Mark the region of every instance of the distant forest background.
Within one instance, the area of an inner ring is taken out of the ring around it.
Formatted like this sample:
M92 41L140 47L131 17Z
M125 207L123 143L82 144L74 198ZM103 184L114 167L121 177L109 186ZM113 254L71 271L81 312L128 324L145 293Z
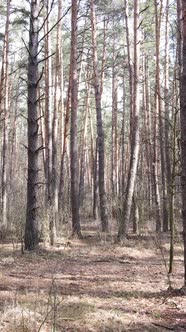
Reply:
M12 234L24 243L24 248L30 250L36 248L40 240L48 239L53 246L57 238L67 229L72 229L72 235L82 238L81 221L95 219L100 221L99 230L103 232L116 231L118 241L126 240L129 231L138 234L148 232L170 232L170 261L169 272L172 271L175 234L182 232L181 211L183 209L183 225L185 230L186 180L186 116L185 19L186 1L157 0L123 1L117 0L85 1L49 0L11 1L0 1L0 142L1 155L0 180L1 232L2 238ZM186 232L184 232L184 241L186 248Z

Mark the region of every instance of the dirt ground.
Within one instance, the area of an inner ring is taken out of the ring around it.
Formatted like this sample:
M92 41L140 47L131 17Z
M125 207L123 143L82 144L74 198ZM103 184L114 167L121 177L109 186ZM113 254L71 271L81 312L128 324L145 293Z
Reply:
M61 239L54 248L42 245L38 252L21 254L20 245L11 243L0 243L0 331L7 332L56 332L60 331L87 332L118 332L129 331L133 332L174 331L186 331L186 297L177 290L182 287L183 277L183 248L180 240L176 243L175 250L174 271L171 277L171 283L174 290L168 291L167 267L169 243L168 236L162 235L161 240L152 235L137 237L131 235L128 243L122 246L114 243L114 236L104 236L100 234L93 228L83 230L83 240Z

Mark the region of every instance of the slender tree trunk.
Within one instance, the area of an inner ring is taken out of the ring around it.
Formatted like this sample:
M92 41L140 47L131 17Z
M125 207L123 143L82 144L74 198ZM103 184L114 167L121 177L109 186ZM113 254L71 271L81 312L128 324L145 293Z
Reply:
M86 86L85 106L85 108L84 113L85 111L83 122L83 129L81 143L81 148L80 167L80 173L79 192L79 200L81 208L83 206L84 194L85 175L86 167L86 148L87 128L88 116L90 97L90 90L89 81L90 77L89 73L89 69L87 69Z
M120 193L121 191L121 196L124 197L125 183L125 121L126 103L126 97L125 80L125 73L123 73L123 108L122 121L121 138L121 173L121 188Z
M102 226L102 230L103 232L108 231L108 220L107 201L105 187L105 171L104 148L104 135L102 119L101 95L100 84L98 74L98 66L97 51L96 32L96 28L95 7L94 0L90 0L91 17L92 37L93 59L94 80L95 100L96 107L97 123L98 148L99 164L99 185L100 205L100 209Z
M132 61L131 56L131 48L130 37L128 13L128 0L124 0L124 10L125 26L126 34L127 52L128 67L129 77L129 91L130 95L129 99L130 103L130 140L132 136L133 118L133 91L134 77Z
M169 209L168 218L170 223L170 219L174 219L171 216L173 210L174 212L174 207L171 205L175 202L174 201L171 197L171 166L169 140L170 142L170 127L169 123L170 119L169 98L169 0L167 0L166 3L166 7L165 38L165 54L164 75L165 79L164 90L164 98L165 120L165 150L166 172L167 188L168 196Z
M38 70L38 25L39 17L40 1L31 0L31 5L30 19L29 42L29 51L28 74L28 167L27 190L27 206L26 221L24 241L25 241L25 250L31 250L36 248L38 244L39 240L39 219L38 212L39 170L38 158L41 147L39 147L39 141L38 132L39 128L38 123L39 117L38 104L37 87L39 83Z
M160 146L161 168L162 187L163 209L163 230L164 232L168 231L168 221L167 200L167 187L166 183L165 164L165 158L164 137L163 115L162 112L161 94L160 85L160 32L161 28L162 6L162 1L160 1L160 12L158 16L158 5L157 0L155 0L154 5L155 3L155 21L156 43L156 81L155 88L156 110L157 115L158 113L159 121L159 130Z
M181 123L181 167L182 165L181 172L182 194L182 207L183 229L184 251L184 285L186 288L186 0L182 0L182 12L183 18L182 39L183 43L182 50L182 63L181 84L181 92L180 96L181 106L180 112L181 111L180 117Z
M50 15L45 24L44 28L45 36L45 55L46 59L45 64L45 175L47 183L46 190L46 205L51 208L52 200L52 177L53 179L52 172L52 124L53 120L52 105L52 69L51 48L51 36L49 32L50 28ZM47 0L46 5L46 15L49 15L51 4L51 0ZM50 227L51 229L51 224Z
M2 194L1 198L2 218L2 224L6 229L8 225L8 213L7 209L8 199L8 177L7 173L8 169L8 130L9 96L9 72L8 74L9 68L9 31L10 17L9 19L10 13L10 0L7 0L6 5L6 20L4 40L3 50L2 65L1 75L0 90L0 115L2 111L4 117L3 126L3 136L2 159Z
M61 36L62 28L62 23L61 21L58 23L57 30L56 52L55 71L54 97L54 107L52 123L52 184L51 182L52 199L51 204L52 212L50 224L51 228L51 234L50 239L51 245L54 245L56 238L56 234L57 230L56 230L58 223L59 206L58 201L58 170L57 172L58 166L58 125L60 112L63 113L63 99L62 101L63 95L63 88L62 84L63 82L62 75L63 77L62 64L63 66L62 59L61 49L62 35ZM58 0L58 21L62 16L62 1ZM62 121L62 115L61 118Z
M63 137L63 143L61 159L60 166L60 173L59 188L58 195L59 209L61 212L64 205L63 203L64 197L64 174L65 164L64 166L65 161L65 157L67 150L67 145L69 125L70 117L70 108L71 90L71 66L70 64L69 77L69 82L67 94L67 100L65 110L64 130Z
M61 19L63 14L63 0L58 0L58 20L59 22L57 26L57 30L56 57L56 71L58 76L57 87L57 96L58 94L57 101L58 112L59 122L58 134L59 142L59 147L58 152L59 150L59 156L61 156L63 144L63 140L64 122L64 77L63 50L63 34L62 36L63 28L63 20Z
M170 241L169 260L169 274L172 273L173 268L174 252L175 232L174 210L175 189L176 168L177 160L177 152L176 154L177 146L177 113L178 112L173 109L173 125L172 130L173 128L172 139L172 145L171 143L172 151L172 160L171 175L169 186L169 211L170 231Z
M139 234L139 210L136 197L137 196L133 195L132 210L133 226L133 233L135 234Z
M146 55L145 54L144 65L144 78L145 76L144 83L144 111L145 109L144 120L145 140L145 145L146 151L145 155L146 157L147 169L148 187L147 192L148 192L149 212L152 206L152 195L153 197L152 188L153 188L152 183L152 173L153 175L152 166L152 138L152 131L151 110L149 96L149 87L148 82L149 78L148 71L148 60Z
M107 47L106 41L107 35L107 31L108 19L107 21L105 17L104 18L103 38L103 45L102 56L101 73L101 82L100 93L102 96L103 92L103 86L105 70L106 60L106 45Z
M71 123L71 180L71 198L72 218L72 222L73 234L76 235L81 236L80 222L79 211L79 188L78 165L78 157L77 134L77 122L78 100L78 86L77 63L77 19L78 9L77 0L72 0L72 8L71 25L72 29L71 34L71 74L72 72L71 81Z
M113 36L114 39L113 44L113 57L112 62L113 60L112 71L112 144L111 165L111 178L112 196L113 198L117 196L118 192L118 133L117 135L118 129L118 81L116 71L116 59L115 40L116 36Z
M153 163L152 167L153 175L154 196L155 202L156 223L156 232L160 232L161 230L161 218L160 199L159 189L158 176L158 160L157 141L157 117L155 113L154 126L154 133L153 152Z
M96 169L96 182L97 180L97 143L95 148L94 139L94 135L93 122L91 108L90 106L88 110L89 112L89 117L90 133L91 137L90 138L90 149L91 157L90 155L91 165L91 171L92 179L91 177L92 193L92 199L93 211L93 215L94 219L97 219L98 217L98 209L97 205L98 199L97 200L98 194L97 190L96 193L96 195L94 195L95 183L95 167ZM95 141L97 142L97 140Z
M139 157L140 138L139 117L140 111L139 88L139 42L138 38L139 38L138 34L139 24L139 5L137 0L135 0L134 3L134 83L133 106L133 122L131 148L130 166L129 171L127 182L126 195L123 206L122 216L121 217L118 235L118 239L126 238L128 230L131 211L132 202L137 172L138 161Z
M98 139L96 139L95 157L94 160L94 179L93 184L94 182L93 199L93 217L96 221L98 217Z
M152 162L153 178L154 194L156 218L156 231L159 232L161 231L161 212L160 197L159 186L158 175L159 171L158 166L158 159L159 161L158 154L159 154L158 147L158 137L160 134L160 128L158 134L158 119L159 121L160 127L162 122L161 115L160 94L159 69L160 71L159 64L159 54L160 32L160 22L158 18L158 9L157 7L158 5L156 0L154 1L155 15L155 21L156 43L156 71L155 92L155 102L154 123L154 131L153 136L154 134L153 151L153 158ZM160 148L160 152L161 160L162 162L162 145ZM162 139L160 138L161 144L160 142L160 146L162 143ZM162 138L162 134L161 132L161 136ZM164 197L164 192L163 195Z

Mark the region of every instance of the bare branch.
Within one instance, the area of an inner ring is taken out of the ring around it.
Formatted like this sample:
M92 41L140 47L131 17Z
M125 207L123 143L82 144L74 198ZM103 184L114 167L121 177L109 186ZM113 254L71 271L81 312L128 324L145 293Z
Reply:
M40 28L39 27L38 33L41 31L44 26L46 21L47 21L52 10L54 4L54 0L52 0L51 4L50 9L47 14ZM38 17L40 13L41 12L39 12ZM44 5L42 8L43 10Z
M36 83L35 86L36 84L36 88L37 87L40 81L41 80L44 73L44 67L42 67L42 71L39 78Z
M53 53L46 57L38 61L38 64L44 61L45 61L54 55L55 55L56 52L53 52Z
M44 5L42 5L39 11L37 18L39 17L44 7ZM39 31L40 31L40 30L39 29Z
M64 12L64 16L63 14L62 17L53 25L49 31L42 36L38 42L38 44L53 30L58 24L67 14L70 10L72 6L69 6L65 13Z
M26 117L22 114L19 115L24 118L24 119L28 121L28 117Z
M35 104L36 104L43 99L44 93L38 97L35 102Z
M28 81L22 77L20 75L20 79L26 83L28 86Z
M44 48L44 44L40 49L37 54L37 56L41 53Z
M27 51L28 52L30 57L31 57L32 61L33 61L32 55L31 54L23 38L21 38Z

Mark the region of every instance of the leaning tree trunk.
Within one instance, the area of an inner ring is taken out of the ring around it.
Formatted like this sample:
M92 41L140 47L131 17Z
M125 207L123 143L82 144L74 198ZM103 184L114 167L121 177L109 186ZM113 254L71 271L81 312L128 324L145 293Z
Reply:
M126 196L124 201L122 214L119 227L118 238L120 241L123 237L125 239L127 235L129 223L131 212L132 202L136 178L139 155L139 143L140 139L139 124L140 100L139 102L139 43L138 39L139 21L139 15L138 0L135 0L134 3L134 80L133 103L133 124L132 133L131 150L130 165L128 177L127 181Z
M25 250L32 250L36 248L38 244L39 240L39 229L38 231L39 222L38 209L39 173L38 156L41 149L39 146L39 140L38 131L39 127L38 123L39 119L39 112L38 107L39 99L37 95L37 87L40 79L38 76L38 33L39 9L40 11L39 1L32 0L31 3L30 24L29 37L29 50L28 73L28 121L28 148L27 146L28 154L28 167L27 190L27 202L26 221L24 241L25 241Z
M97 126L98 146L98 150L99 168L98 172L99 176L99 184L100 206L100 210L102 226L102 231L104 232L108 230L108 220L107 201L105 187L105 176L104 163L105 165L104 158L104 135L102 119L101 95L101 91L98 73L98 66L97 51L96 32L96 28L95 7L94 0L91 0L90 4L91 14L92 39L93 57L94 82L95 98L96 109L97 121Z
M79 211L79 197L78 164L78 158L77 135L77 121L78 99L78 86L77 63L77 19L78 7L77 0L72 0L72 8L71 25L72 29L71 34L71 134L70 132L71 138L71 199L72 217L72 221L73 235L81 236L80 222Z

